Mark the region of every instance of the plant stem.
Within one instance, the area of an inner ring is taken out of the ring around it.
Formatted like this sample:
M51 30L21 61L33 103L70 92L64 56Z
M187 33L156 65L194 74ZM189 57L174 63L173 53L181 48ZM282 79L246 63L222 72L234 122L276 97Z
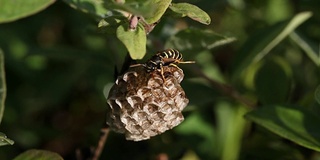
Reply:
M109 127L106 125L103 127L102 127L100 131L101 131L101 134L97 145L94 151L94 153L92 157L92 160L98 160L100 156L102 151L104 148L104 146L110 131Z

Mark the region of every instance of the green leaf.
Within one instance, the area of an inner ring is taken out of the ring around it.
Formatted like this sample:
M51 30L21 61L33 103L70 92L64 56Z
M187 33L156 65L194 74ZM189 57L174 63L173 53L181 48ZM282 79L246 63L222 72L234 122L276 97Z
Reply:
M144 2L146 1L136 2L138 1L133 2L127 1L124 3L111 3L113 2L106 3L104 4L105 8L109 9L110 10L114 10L119 12L120 10L120 13L124 13L122 11L128 12L129 14L136 15L144 17L147 17L153 15L154 8L156 8L156 6L151 6L147 3L150 1ZM125 17L127 17L126 13L124 16Z
M169 8L173 11L177 13L181 14L182 17L188 16L190 18L201 23L208 25L211 23L211 19L207 13L198 7L194 5L187 3L172 3Z
M179 32L170 38L166 43L166 48L176 48L182 50L193 50L208 49L212 49L216 47L230 43L236 40L234 37L225 37L217 34L217 33L210 31L212 30L206 30L198 29L192 28L194 29L186 29Z
M186 143L190 143L189 146L195 147L193 148L202 158L203 159L214 159L212 158L217 156L217 150L212 150L212 148L215 148L216 140L216 134L215 130L210 123L209 123L203 118L203 114L198 112L194 112L186 118L185 121L175 128L174 129L177 133L178 134L186 139Z
M153 7L153 14L149 15L151 16L144 17L146 22L150 24L154 23L160 20L160 19L163 15L169 6L172 0L150 0L146 2L146 5L151 7L152 9Z
M4 133L0 132L0 146L9 145L13 145L14 143L14 141L8 138L7 137Z
M284 60L280 58L276 58L278 59L273 59L269 61L264 62L257 72L255 78L255 87L259 101L263 104L272 104L285 103L288 97L289 90L291 86L291 69L288 63ZM272 76L269 75L272 73Z
M4 56L2 51L0 48L0 123L1 123L3 116L5 107L6 91L6 81L5 77L4 62Z
M120 11L118 12L124 11L134 15L136 15L144 17L145 21L150 24L159 21L159 20L165 12L166 10L169 6L171 2L171 0L160 0L138 1L129 1L125 3L113 3L111 0L107 1L77 0L63 0L67 3L72 7L87 13L90 13L102 18L106 18L106 16L110 14L110 15L114 16L114 12L110 12L113 11Z
M105 8L109 9L110 10L114 10L119 12L122 13L122 11L124 11L134 15L143 15L149 11L150 10L145 11L146 9L144 3L140 3L134 2L130 3L119 3L109 2L104 4ZM122 14L124 17L128 17L129 14L125 15ZM149 9L151 8L146 8Z
M277 134L298 144L307 148L312 149L316 151L320 151L320 130L319 126L320 122L320 117L316 115L309 111L305 110L301 108L285 106L273 105L275 106L265 106L250 112L245 117Z
M312 43L305 37L304 37L296 32L294 32L290 34L290 38L295 41L297 45L301 47L301 49L303 49L309 58L318 66L320 66L320 53L317 53L318 47L319 47L318 44Z
M246 123L245 118L244 120L243 115L247 112L244 106L237 106L230 103L222 101L215 105L215 111L217 119L217 139L219 142L218 148L221 148L221 159L226 160L235 159L239 159L239 155L241 148L242 142L241 144Z
M9 22L13 21L29 16L38 12L46 8L55 2L55 0L8 0L1 0L0 3L0 23Z
M144 27L140 24L138 26L135 30L130 30L128 24L126 23L127 24L123 24L118 27L116 33L119 40L124 44L128 51L132 59L142 59L146 53L146 35Z
M311 12L303 12L296 15L292 18L286 21L277 24L267 28L255 35L250 37L243 46L239 52L236 56L235 60L233 63L234 77L237 78L242 75L246 68L251 65L261 60L265 56L277 45L292 32L300 25L312 16Z
M245 4L244 0L227 0L227 1L229 4L231 6L237 9L237 10L241 10L245 8L246 2Z
M315 93L315 97L316 101L320 104L320 85L319 85L316 90Z
M63 160L63 158L59 155L56 153L49 151L43 150L39 150L31 149L33 150L29 150L22 153L13 159L16 160Z
M117 17L113 16L114 17L110 17L100 20L98 24L98 28L100 33L107 33L112 34L116 33L116 31L120 24L125 22L126 21L128 20L125 17L121 16Z
M62 0L65 2L70 6L75 9L79 10L83 12L92 14L101 18L105 18L109 10L107 10L104 6L104 1L102 0Z
M266 1L264 9L265 13L265 20L270 23L276 22L289 18L291 14L292 16L293 11L292 10L292 6L290 0L280 0L282 1L276 0L268 0L270 1Z

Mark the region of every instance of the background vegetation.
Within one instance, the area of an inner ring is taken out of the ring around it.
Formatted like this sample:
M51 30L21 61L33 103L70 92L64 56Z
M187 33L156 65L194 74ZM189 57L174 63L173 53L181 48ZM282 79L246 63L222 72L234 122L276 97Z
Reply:
M168 9L159 22L146 38L146 55L142 52L132 55L146 59L159 50L171 47L181 51L186 60L195 60L197 64L179 65L184 69L185 78L182 84L191 102L184 111L185 121L177 127L161 135L142 142L125 141L124 136L111 132L107 140L101 159L151 159L167 157L171 159L296 159L320 159L320 141L320 87L320 53L319 49L320 35L320 3L315 0L269 0L265 1L253 0L175 0L174 3L185 2L194 4L209 14L211 22L208 26L188 18L180 18L184 15ZM143 1L128 0L128 5L118 6L105 6L96 1L74 1L70 0L60 1L49 0L45 1L20 1L0 0L0 51L4 57L1 62L1 102L6 104L1 106L0 119L2 118L0 129L1 148L0 160L12 159L28 149L43 149L51 152L42 152L46 156L59 157L52 152L57 153L65 159L76 159L76 155L81 152L83 158L89 154L89 148L96 145L99 138L99 132L104 123L106 107L106 94L114 81L115 67L120 68L128 51L115 34L119 23L127 20L114 16L105 19L116 21L115 26L101 25L101 20L111 7L145 15L148 11L131 4L142 4ZM28 154L16 158L25 159Z

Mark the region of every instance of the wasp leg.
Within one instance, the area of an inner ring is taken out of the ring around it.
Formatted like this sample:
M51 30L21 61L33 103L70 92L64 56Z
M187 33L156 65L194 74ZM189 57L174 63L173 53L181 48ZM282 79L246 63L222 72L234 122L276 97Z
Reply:
M163 65L161 63L160 66L161 72L160 72L164 83L166 81L164 75Z
M134 64L129 66L130 68L135 67L142 66L146 66L143 64Z
M175 67L179 69L179 70L183 70L176 65L177 64L172 63L170 64L168 65L174 67Z

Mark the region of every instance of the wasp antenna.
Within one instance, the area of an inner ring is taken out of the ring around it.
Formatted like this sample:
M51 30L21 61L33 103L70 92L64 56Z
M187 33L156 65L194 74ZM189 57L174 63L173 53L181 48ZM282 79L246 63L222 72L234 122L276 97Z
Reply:
M195 63L195 61L181 61L178 63L186 64Z

